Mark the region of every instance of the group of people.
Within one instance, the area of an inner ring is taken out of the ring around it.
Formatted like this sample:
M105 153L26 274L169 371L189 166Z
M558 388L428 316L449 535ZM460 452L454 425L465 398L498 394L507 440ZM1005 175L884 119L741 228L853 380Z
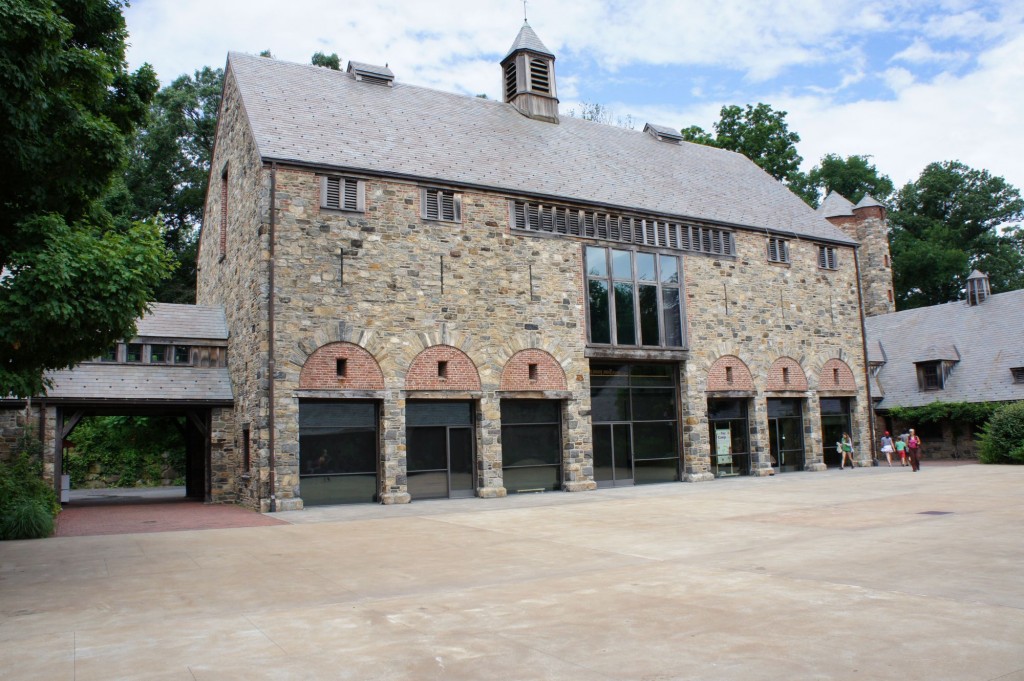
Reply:
M881 451L886 457L889 467L893 465L892 457L894 453L899 455L901 466L911 466L913 472L917 472L920 468L921 439L916 435L914 428L894 439L887 430L881 438ZM840 470L846 469L847 459L851 469L854 464L852 439L848 433L844 432L840 441L836 444L837 452L841 454L841 461Z
M889 466L893 466L892 457L894 452L900 456L900 466L910 465L915 473L920 467L920 458L921 440L916 434L914 429L909 429L909 431L895 438L891 437L887 430L881 439L881 452L885 454Z

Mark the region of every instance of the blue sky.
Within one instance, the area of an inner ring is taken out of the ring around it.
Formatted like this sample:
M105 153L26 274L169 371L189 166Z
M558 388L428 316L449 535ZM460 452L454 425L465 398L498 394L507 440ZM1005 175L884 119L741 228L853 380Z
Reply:
M632 120L639 130L646 121L678 128L698 125L710 130L722 105L764 102L788 113L789 126L803 137L798 147L807 170L825 153L872 155L876 165L899 185L915 178L929 161L957 160L987 170L1024 189L1024 1L817 0L766 2L750 0L529 0L526 9L531 26L556 56L557 87L563 114L585 102L602 104L616 120ZM223 66L228 50L256 53L268 48L279 59L307 63L314 51L337 52L342 59L389 64L399 81L451 91L500 97L499 61L512 43L524 18L522 0L348 0L295 0L287 5L267 0L136 0L126 11L131 43L130 64L152 63L163 82L206 65Z

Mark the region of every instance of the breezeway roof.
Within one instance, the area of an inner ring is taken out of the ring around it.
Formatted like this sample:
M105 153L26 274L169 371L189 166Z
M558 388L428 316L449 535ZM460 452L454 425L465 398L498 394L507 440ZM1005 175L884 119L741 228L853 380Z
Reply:
M767 173L740 154L692 143L666 144L643 132L567 117L557 124L530 119L503 102L455 94L395 82L391 88L357 81L345 72L231 52L227 69L234 75L260 155L264 160L295 163L328 169L436 182L460 187L489 189L538 198L607 206L657 217L701 220L725 225L769 230L844 244L855 243Z
M119 403L207 403L230 404L233 400L230 377L226 367L167 366L88 363L79 365L71 369L48 373L54 385L47 392L47 399L64 402Z

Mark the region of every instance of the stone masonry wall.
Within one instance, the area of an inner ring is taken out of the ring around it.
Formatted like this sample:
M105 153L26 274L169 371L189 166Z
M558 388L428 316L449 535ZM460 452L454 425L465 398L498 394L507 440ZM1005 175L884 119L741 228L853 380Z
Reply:
M269 493L269 454L267 410L267 321L268 203L270 174L264 169L246 120L233 75L229 70L225 75L225 88L211 168L211 189L208 193L198 258L197 303L222 306L225 310L231 342L228 361L234 391L235 409L230 423L224 419L223 448L230 442L231 453L220 447L212 450L212 464L220 484L236 488L237 502L257 508L262 498L262 510L267 510ZM223 259L220 248L221 192L216 190L227 167L227 226ZM242 471L243 429L247 424L250 429L251 471Z
M297 495L299 378L308 358L320 347L340 341L358 344L374 357L384 375L385 390L376 395L382 400L383 462L382 498L386 502L408 501L405 478L405 399L473 399L477 406L477 493L481 496L503 496L500 460L500 398L520 393L501 393L501 379L510 359L523 350L540 351L553 358L569 381L564 413L564 467L567 489L591 489L588 363L584 356L581 244L566 240L510 235L506 196L462 192L462 222L429 221L420 217L420 186L366 177L366 213L319 209L319 179L313 172L291 169L278 172L278 306L276 319L278 357L277 414L280 467L294 472ZM437 361L447 361L448 380L439 380Z
M852 248L838 248L839 268L833 271L817 267L817 243L791 239L789 265L766 262L765 235L737 230L737 258L729 259L692 255L685 258L690 359L684 366L683 435L686 480L700 480L710 478L710 448L707 409L709 378L716 361L730 355L737 357L751 370L755 391L749 414L752 464L757 474L766 474L770 468L766 398L778 396L803 398L806 469L823 470L818 383L828 360L840 360L848 366L857 383L844 393L853 398L853 436L857 445L870 439L856 279ZM773 365L783 356L796 362L808 379L808 391L774 393L767 391Z
M895 311L893 288L893 277L888 239L888 226L882 206L867 206L860 208L854 208L854 216L839 216L828 219L849 236L859 242L858 254L865 316L872 316Z

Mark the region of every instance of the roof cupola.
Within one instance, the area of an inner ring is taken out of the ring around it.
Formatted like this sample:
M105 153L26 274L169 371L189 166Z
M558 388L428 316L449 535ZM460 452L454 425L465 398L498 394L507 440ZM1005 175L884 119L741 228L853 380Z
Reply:
M514 43L501 63L503 78L503 101L513 105L525 116L549 122L558 123L558 102L555 85L554 54L545 47L528 23L525 21Z
M967 279L967 303L971 306L979 305L991 295L988 275L975 269Z

